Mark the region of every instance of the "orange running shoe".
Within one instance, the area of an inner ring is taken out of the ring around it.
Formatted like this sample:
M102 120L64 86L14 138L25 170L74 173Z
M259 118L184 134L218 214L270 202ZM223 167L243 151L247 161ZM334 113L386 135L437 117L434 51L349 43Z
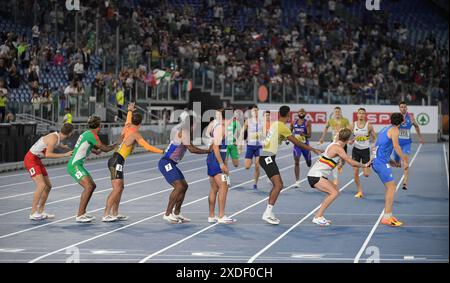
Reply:
M393 216L389 218L385 218L383 217L382 221L381 219L381 224L385 225L390 226L396 227L404 225L403 224L403 223L399 221Z
M358 192L357 195L356 193L354 197L357 198L363 198L363 193L362 192Z

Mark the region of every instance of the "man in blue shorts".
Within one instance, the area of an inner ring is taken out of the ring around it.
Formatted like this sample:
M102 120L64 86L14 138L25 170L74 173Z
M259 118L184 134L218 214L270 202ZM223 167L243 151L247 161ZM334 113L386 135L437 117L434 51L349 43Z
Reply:
M419 126L412 115L408 111L406 102L402 101L399 105L400 113L403 115L404 121L399 128L399 143L401 147L402 151L406 156L406 159L409 160L409 156L411 153L411 146L412 142L411 135L411 129L414 125L417 135L418 133L420 143L423 144L424 140L421 134ZM402 190L407 190L409 176L408 169L404 166L404 177ZM396 163L396 167L401 167L400 158L394 151L394 159Z
M402 160L406 171L409 166L408 160L403 153L399 143L399 128L403 120L403 115L400 113L393 113L391 116L391 125L382 129L379 133L373 152L375 153L373 157L374 159L372 164L374 172L378 175L380 179L386 188L385 197L385 204L384 215L381 221L381 224L391 226L400 226L404 224L399 221L392 215L392 211L396 187L392 171L392 166L395 166L395 161L391 159L391 155L394 150Z

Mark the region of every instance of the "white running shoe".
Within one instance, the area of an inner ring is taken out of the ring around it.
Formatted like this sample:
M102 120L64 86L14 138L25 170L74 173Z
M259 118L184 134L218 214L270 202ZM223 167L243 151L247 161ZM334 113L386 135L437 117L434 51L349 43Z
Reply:
M83 223L87 223L92 222L95 218L91 217L93 216L89 217L88 215L84 214L85 215L77 216L76 218L76 222Z
M191 222L191 219L188 218L184 216L180 213L179 215L173 214L174 216L180 220L181 220L182 223Z
M96 217L88 214L85 214L86 217L91 219L94 220L96 219Z
M328 220L323 217L314 217L312 221L312 223L316 224L320 226L329 226L331 223L332 222Z
M55 215L46 213L47 212L44 212L40 214L42 215L44 219L54 219L55 217Z
M218 221L218 217L214 216L216 217L208 217L208 223L216 223Z
M45 219L42 214L40 214L36 212L34 213L29 215L29 219L31 220L38 221Z
M111 215L106 215L108 216L105 216L102 218L102 222L113 222L118 221L118 217Z
M280 220L276 218L274 214L272 213L270 214L263 214L262 219L268 223L274 225L278 225L280 222Z
M172 224L177 224L182 223L180 219L176 217L172 212L171 214L167 216L168 215L164 215L163 218L166 221Z
M119 214L114 217L116 217L118 221L125 221L129 219L129 217L124 215Z
M297 180L294 186L295 187L301 189L302 188L301 183L301 181L299 180Z
M224 224L231 224L235 222L236 222L236 220L231 218L227 216L223 216L222 218L218 218L217 223Z

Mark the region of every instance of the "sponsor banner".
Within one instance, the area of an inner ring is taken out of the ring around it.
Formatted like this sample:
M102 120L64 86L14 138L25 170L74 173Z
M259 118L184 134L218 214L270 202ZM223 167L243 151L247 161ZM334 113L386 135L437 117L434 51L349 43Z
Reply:
M384 127L390 124L390 115L394 112L399 112L399 107L396 105L385 106L379 105L331 105L299 104L287 104L291 109L291 121L297 117L297 112L300 108L304 108L307 113L307 119L312 120L312 128L313 132L321 132L323 131L328 120L332 117L334 108L337 106L341 107L343 116L348 119L351 123L357 119L357 110L362 107L366 109L368 121L373 124L375 131L379 131ZM438 134L438 106L408 106L408 111L415 119L423 134ZM259 104L258 106L260 110L278 111L282 104ZM415 129L413 126L411 132L415 134Z

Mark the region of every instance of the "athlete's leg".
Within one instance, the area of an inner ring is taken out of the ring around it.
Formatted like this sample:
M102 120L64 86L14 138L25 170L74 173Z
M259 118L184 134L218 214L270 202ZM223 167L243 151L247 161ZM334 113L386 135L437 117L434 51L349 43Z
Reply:
M38 211L39 206L39 202L41 198L42 194L46 187L46 184L44 176L41 174L32 177L33 182L35 183L36 187L33 197L32 204L31 214L33 214Z
M363 191L362 190L361 182L359 176L359 168L357 167L353 167L354 175L354 179L357 189L358 194L356 195L362 195Z
M182 205L184 201L186 192L188 188L188 184L187 183L185 179L181 180L182 183L180 188L179 190L178 199L176 203L174 213L175 215L179 215L181 210Z
M118 206L116 206L116 203L122 190L123 190L123 183L124 185L123 179L114 179L111 181L112 185L112 191L109 195L106 202L106 208L105 206L104 216L111 215L111 209L112 211L112 215L117 215L118 213Z
M209 181L210 179L210 185L211 187L209 195L209 217L213 218L215 215L215 206L217 195L219 189L214 178L210 176Z
M169 200L166 211L166 216L168 216L172 213L175 207L175 213L176 214L178 215L180 211L181 205L178 208L174 206L178 205L178 203L182 202L182 197L184 201L184 196L185 192L187 189L187 183L183 180L177 180L172 183L173 188L174 188L169 197Z
M218 174L214 176L214 177L218 190L218 206L219 212L218 216L219 218L223 218L225 214L226 196L227 198L228 187L226 181L223 180L223 174Z
M298 181L299 181L300 177L300 157L295 157L294 155L294 159L295 167L294 166L295 180Z
M409 170L408 168L404 168L404 176L403 183L404 189L408 186L409 174ZM409 165L409 156L407 155L405 155L405 157L408 162Z
M249 170L251 167L252 163L252 159L248 159L246 158L244 162L244 166L246 170Z
M269 195L269 199L268 204L273 206L276 202L279 195L283 187L283 182L281 177L279 174L274 176L270 179L273 185L272 189Z
M254 177L254 181L255 185L257 185L259 180L260 172L259 156L255 157L255 166Z
M52 185L50 181L48 174L47 176L44 176L45 187L43 191L42 192L40 199L38 213L42 214L45 210L45 205L52 187Z
M393 205L396 187L394 181L389 182L384 184L386 188L385 197L385 213L388 214L392 214Z
M331 204L339 195L339 192L337 188L333 183L326 179L322 178L320 178L319 182L315 184L315 188L319 190L328 194L323 201L318 211L315 216L316 218L321 217L322 217L325 211Z
M83 188L84 189L81 195L80 200L79 210L77 216L80 216L85 214L86 213L86 209L89 202L95 189L96 189L96 185L91 176L83 176L79 181L79 183Z

